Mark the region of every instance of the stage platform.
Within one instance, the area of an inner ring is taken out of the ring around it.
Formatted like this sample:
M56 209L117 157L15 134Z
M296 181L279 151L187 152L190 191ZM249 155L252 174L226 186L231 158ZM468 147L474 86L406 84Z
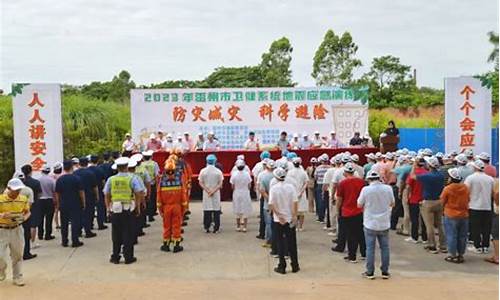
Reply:
M251 169L260 159L260 155L261 151L233 150L224 150L216 152L200 151L190 152L186 154L185 158L191 167L193 174L192 196L197 198L201 198L201 190L198 184L198 176L202 168L206 167L206 156L210 154L215 154L219 163L221 164L224 175L224 180L221 198L222 201L230 201L232 193L229 181L230 172L233 167L238 155L243 154L247 164ZM310 158L319 156L324 153L328 154L330 157L342 152L348 151L352 154L358 154L360 158L360 163L363 164L366 162L365 154L379 151L379 148L340 148L338 149L321 149L297 150L293 151L302 158L305 168L309 165ZM153 158L159 165L162 172L165 161L169 155L169 152L161 151L154 153ZM272 160L281 158L281 151L270 151Z

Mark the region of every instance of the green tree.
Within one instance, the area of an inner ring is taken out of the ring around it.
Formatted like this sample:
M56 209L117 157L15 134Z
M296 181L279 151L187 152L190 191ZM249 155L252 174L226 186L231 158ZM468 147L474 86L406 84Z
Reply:
M488 32L489 41L493 46L494 47L488 58L488 62L492 62L495 63L497 69L498 69L499 57L499 35L493 31L489 31L491 32Z
M101 100L122 103L129 103L130 95L130 90L136 87L135 83L131 79L131 74L127 71L123 70L116 76L114 76L112 80L107 82L102 82L94 81L87 85L83 85L80 89L76 88L76 90L81 90L82 94L88 97ZM75 91L75 87L70 87L72 88L67 88L66 95L77 94Z
M108 100L110 101L122 103L129 103L130 97L130 90L136 87L135 83L131 79L129 72L123 70L117 75L119 76L114 76L112 80L109 84L109 89Z
M418 97L418 90L412 77L411 78L410 66L401 64L400 58L389 55L377 57L372 60L370 71L362 76L362 82L369 86L370 96L370 102L376 107L394 106L395 107L406 107L412 105Z
M499 102L499 38L498 33L491 31L488 33L489 41L493 47L492 51L488 57L487 61L494 63L494 69L491 71L480 75L474 76L481 81L482 85L492 90L492 103L494 107L497 107Z
M292 72L290 68L290 64L292 59L291 55L293 50L289 40L285 37L283 37L274 41L271 45L268 52L262 54L262 60L260 66L260 72L262 73L263 85L273 87L290 87L296 84L292 81Z
M215 88L228 87L263 87L263 82L262 73L259 66L246 66L244 67L220 67L214 70L201 84L205 87Z
M331 28L326 33L322 42L316 52L313 61L313 71L311 75L316 81L317 86L325 86L334 85L345 86L353 84L353 71L362 65L361 60L355 58L358 48L358 47L353 41L351 34L348 32L344 32L341 37L337 36Z

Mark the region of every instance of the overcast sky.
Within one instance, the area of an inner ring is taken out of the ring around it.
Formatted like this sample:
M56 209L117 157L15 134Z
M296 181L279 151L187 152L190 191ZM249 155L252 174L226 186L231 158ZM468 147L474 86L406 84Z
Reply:
M493 68L485 62L492 47L488 42L487 31L498 30L498 3L494 0L376 0L372 1L334 0L270 0L248 1L237 0L203 1L175 0L169 1L147 0L136 1L126 0L0 0L1 17L0 64L0 88L9 91L11 82L55 82L76 84L109 80L122 69L128 70L136 83L142 84L177 79L202 79L219 66L238 66L259 64L262 53L268 49L272 41L283 36L289 37L294 49L292 63L293 79L301 86L313 86L315 81L310 77L313 56L326 31L331 28L337 33L350 31L359 48L358 55L365 66L357 74L367 71L373 57L390 54L400 57L402 63L417 68L418 85L443 88L443 77L476 74Z

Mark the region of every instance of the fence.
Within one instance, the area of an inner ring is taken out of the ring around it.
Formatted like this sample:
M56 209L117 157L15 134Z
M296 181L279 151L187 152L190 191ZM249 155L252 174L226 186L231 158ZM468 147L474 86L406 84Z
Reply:
M445 148L445 138L444 128L400 128L400 139L399 148L407 148L411 150L417 150L421 148L429 148L436 152L444 152ZM499 166L499 127L492 129L491 135L492 143L491 155L492 159L492 163L498 170Z

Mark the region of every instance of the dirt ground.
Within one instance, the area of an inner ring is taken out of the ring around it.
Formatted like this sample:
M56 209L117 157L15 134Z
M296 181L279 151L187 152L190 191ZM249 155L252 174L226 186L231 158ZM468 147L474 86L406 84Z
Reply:
M444 254L428 254L418 245L405 243L402 236L391 235L391 280L378 279L371 281L361 278L360 274L364 271L363 260L354 265L343 261L343 255L330 251L331 239L322 229L322 225L314 222L312 213L306 216L306 228L298 234L300 273L283 275L272 272L277 260L268 255L268 249L260 247L261 241L255 238L259 221L255 216L249 220L249 233L235 232L231 203L223 203L222 232L218 234L206 234L201 229L201 202L192 203L192 214L185 236L185 251L177 254L161 252L161 223L159 217L146 232L146 236L142 237L135 249L138 262L131 265L113 265L108 262L111 247L110 230L98 231L98 238L84 239L85 245L79 249L61 248L59 235L56 231L57 240L42 242L42 247L33 251L39 257L24 263L25 288L12 286L10 267L7 280L0 283L0 299L139 299L352 299L465 299L469 298L498 299L498 267L482 261L485 255L466 253L466 263L461 265L451 264L444 261ZM257 202L253 210L257 213Z

